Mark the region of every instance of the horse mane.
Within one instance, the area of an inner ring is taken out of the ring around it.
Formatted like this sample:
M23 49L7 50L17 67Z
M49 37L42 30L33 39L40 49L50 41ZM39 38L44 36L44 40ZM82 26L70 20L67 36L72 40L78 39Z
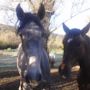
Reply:
M38 17L30 13L25 13L25 17L24 18L21 22L20 25L20 30L22 27L23 29L25 25L29 23L33 22L40 27L42 27L41 23Z

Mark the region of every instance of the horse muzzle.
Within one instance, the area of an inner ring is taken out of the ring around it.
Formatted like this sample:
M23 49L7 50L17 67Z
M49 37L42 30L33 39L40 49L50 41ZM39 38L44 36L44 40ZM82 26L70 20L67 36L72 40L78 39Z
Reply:
M67 65L63 63L59 66L59 73L61 78L63 79L67 79L71 78L71 70L69 66L70 65Z
M30 80L29 84L31 84L29 85L33 87L33 88L38 86L40 83L40 81L34 80Z

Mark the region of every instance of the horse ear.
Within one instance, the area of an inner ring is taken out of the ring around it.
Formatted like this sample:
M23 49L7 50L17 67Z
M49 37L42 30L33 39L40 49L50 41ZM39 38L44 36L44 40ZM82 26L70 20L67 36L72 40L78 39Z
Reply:
M40 19L43 19L45 15L45 8L43 4L41 2L37 15L37 17L38 15Z
M90 26L90 22L81 30L81 34L84 35L89 31Z
M67 34L68 34L70 30L63 22L63 28L66 33Z
M17 18L21 21L22 21L24 16L24 12L21 7L19 3L16 8L16 12Z

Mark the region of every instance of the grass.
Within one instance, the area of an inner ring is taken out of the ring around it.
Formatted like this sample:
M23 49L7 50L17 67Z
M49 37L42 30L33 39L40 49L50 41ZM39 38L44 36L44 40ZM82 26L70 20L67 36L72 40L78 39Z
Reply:
M20 41L18 36L16 35L14 30L0 30L0 49L11 48L16 48L18 45Z
M0 85L1 85L11 82L15 81L19 79L19 76L13 76L15 77L11 76L13 77L1 78L0 81Z

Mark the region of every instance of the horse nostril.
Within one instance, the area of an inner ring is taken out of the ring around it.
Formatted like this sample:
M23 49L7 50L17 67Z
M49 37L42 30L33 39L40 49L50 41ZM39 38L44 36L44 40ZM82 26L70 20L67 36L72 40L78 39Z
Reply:
M26 82L29 83L30 76L29 78L28 73L25 77Z
M41 81L41 74L38 74L37 81Z
M30 83L30 79L32 82L32 80L41 81L42 77L40 73L38 73L34 75L30 74L26 74L25 77L25 79L27 83Z

